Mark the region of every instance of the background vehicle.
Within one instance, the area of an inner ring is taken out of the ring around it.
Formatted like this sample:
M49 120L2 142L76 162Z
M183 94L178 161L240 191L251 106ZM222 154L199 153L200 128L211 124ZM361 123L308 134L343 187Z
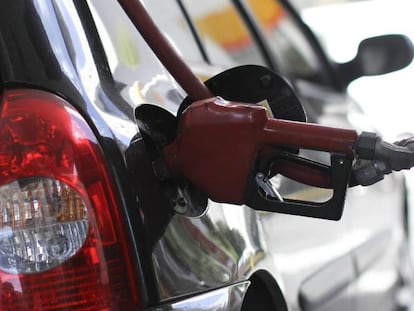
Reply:
M377 0L373 1L363 1L340 3L306 8L301 11L301 16L316 34L323 45L328 55L337 62L345 62L352 58L356 52L359 41L366 37L389 33L400 33L406 35L412 40L414 35L411 25L411 17L409 13L413 8L413 1L398 1ZM414 78L414 67L412 63L404 69L381 76L362 77L352 82L348 88L348 92L360 103L361 107L384 136L390 140L395 140L404 135L409 135L412 131L411 121L409 117L412 110L413 95L410 89L411 82ZM414 176L412 172L406 172L405 177L407 181L409 195L408 200L411 207L413 200L411 185ZM413 227L413 218L409 217L409 227ZM413 246L413 239L410 238L411 249ZM348 21L352 15L352 24ZM371 16L367 23L367 15ZM392 101L392 109L389 108Z
M346 62L355 55L358 43L364 38L384 34L400 33L406 35L412 40L414 33L411 26L411 17L409 13L413 8L413 2L404 0L391 2L386 0L376 0L372 1L365 1L351 2L307 8L301 11L302 17L317 35L329 56L339 62ZM386 75L371 77L363 77L352 82L349 88L350 94L361 103L362 107L385 136L394 139L400 135L411 131L411 121L409 117L413 100L409 85L414 76L413 64L406 68ZM394 103L394 109L388 109L390 101ZM348 21L352 15L352 24ZM366 21L369 14L369 22Z
M39 310L86 309L226 310L393 310L402 302L397 296L406 285L402 270L406 263L404 221L404 190L402 177L394 174L370 189L356 188L350 191L342 220L333 222L286 215L255 212L249 208L209 202L209 209L198 218L178 214L163 197L145 147L137 132L133 109L143 103L151 103L176 112L185 95L147 46L115 1L10 1L0 3L0 75L2 83L1 158L2 231L0 304L3 309ZM286 77L301 97L310 121L344 127L371 129L365 117L345 92L346 83L324 54L310 32L287 2L264 1L257 7L258 1L211 1L196 6L193 1L157 1L143 1L151 14L194 71L204 79L232 66L243 64L260 64L270 67ZM275 179L281 190L301 198L318 198L326 195L315 189L303 189L287 180Z

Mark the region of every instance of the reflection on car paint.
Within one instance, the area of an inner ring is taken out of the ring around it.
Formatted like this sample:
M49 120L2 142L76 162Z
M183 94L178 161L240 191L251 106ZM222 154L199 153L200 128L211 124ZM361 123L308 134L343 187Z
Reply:
M160 294L164 298L190 292L200 291L226 283L231 283L236 281L243 275L247 276L264 255L264 249L260 240L258 223L256 214L246 207L242 208L229 206L224 207L212 202L207 214L200 218L192 219L180 216L175 216L168 227L164 236L155 247L153 259L156 267L157 278L165 291ZM231 213L225 212L226 207L232 209ZM232 222L239 225L229 227ZM178 277L183 281L176 282Z

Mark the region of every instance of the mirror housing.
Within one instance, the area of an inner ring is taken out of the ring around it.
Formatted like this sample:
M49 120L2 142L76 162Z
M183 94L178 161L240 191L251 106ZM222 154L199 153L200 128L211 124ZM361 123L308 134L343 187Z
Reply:
M345 86L349 85L349 83L358 78L364 76L371 76L384 74L399 70L406 67L412 62L414 55L414 46L412 42L407 36L398 34L391 34L368 38L362 41L359 45L357 54L354 59L346 63L338 64L339 73Z

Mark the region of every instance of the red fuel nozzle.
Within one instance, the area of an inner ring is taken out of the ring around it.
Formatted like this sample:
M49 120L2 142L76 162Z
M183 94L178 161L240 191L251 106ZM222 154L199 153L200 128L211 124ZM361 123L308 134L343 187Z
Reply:
M332 128L307 123L281 120L269 118L264 107L256 105L229 102L219 98L212 98L193 103L181 116L176 140L164 149L164 158L169 168L175 175L183 176L205 192L214 201L239 204L244 203L248 181L258 156L265 146L272 146L281 151L285 147L303 148L341 154L350 160L354 159L354 147L358 138L357 132L351 130Z

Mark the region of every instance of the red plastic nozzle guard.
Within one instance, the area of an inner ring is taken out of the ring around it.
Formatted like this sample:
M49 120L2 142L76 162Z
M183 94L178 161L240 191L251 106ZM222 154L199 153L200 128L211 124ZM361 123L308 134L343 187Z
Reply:
M263 128L267 120L266 109L261 106L227 102L220 98L211 98L193 103L182 115L180 120L177 138L175 142L164 148L164 158L169 168L175 175L184 176L206 193L215 201L239 204L243 204L243 198L246 187L248 176L260 147L257 143L257 135Z

